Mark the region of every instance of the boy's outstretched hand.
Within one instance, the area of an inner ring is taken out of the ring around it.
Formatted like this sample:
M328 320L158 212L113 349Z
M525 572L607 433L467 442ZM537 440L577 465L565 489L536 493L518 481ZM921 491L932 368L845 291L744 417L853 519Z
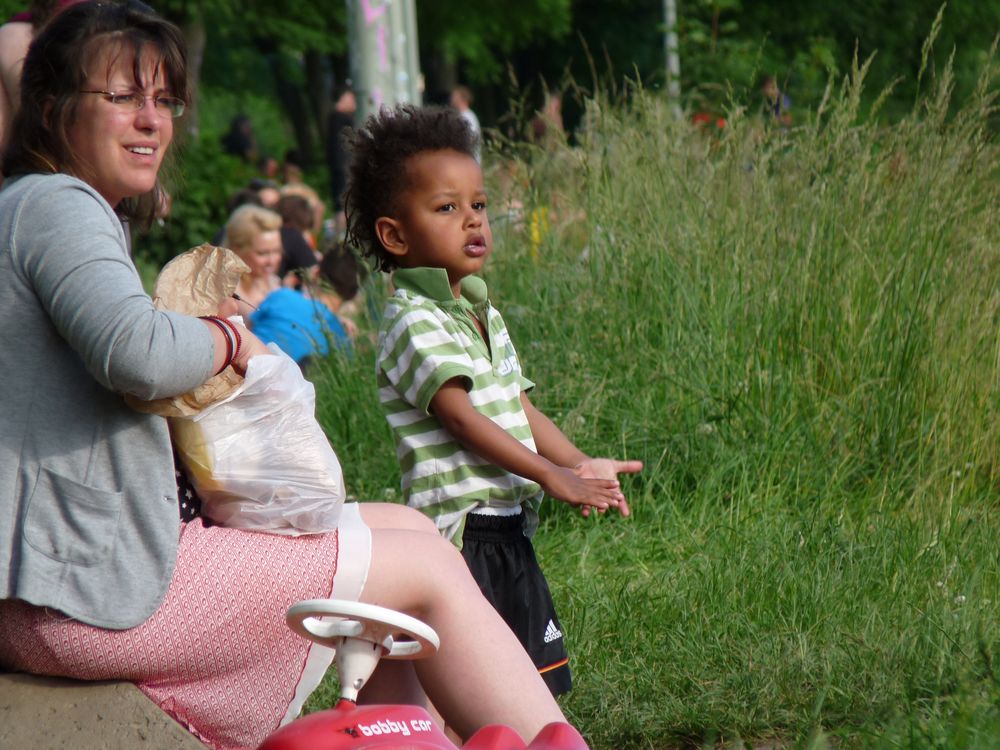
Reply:
M616 477L609 479L591 477L585 478L579 475L576 470L549 463L548 469L536 476L536 480L547 495L573 506L581 507L585 515L589 515L590 509L594 508L603 513L610 507L618 508L625 500Z
M620 460L605 458L588 458L575 466L572 471L582 479L594 479L613 480L617 483L617 475L621 473L638 473L643 467L643 462L636 460ZM624 495L618 490L619 501L616 507L621 515L625 517L630 516L630 509ZM590 506L581 507L582 516L586 517L590 515ZM599 509L600 513L606 509Z
M617 508L623 517L630 515L629 506L621 490L617 475L621 473L635 473L641 470L643 465L641 461L624 461L602 458L586 458L571 469L555 465L539 479L539 483L548 495L574 506L580 506L582 514L587 517L594 508L600 513L604 513L610 508Z
M537 482L549 496L580 508L584 516L589 516L593 508L601 513L616 507L623 516L630 516L630 509L620 488L618 473L637 473L644 465L638 460L625 461L606 458L591 458L574 446L551 420L534 407L525 393L521 393L521 399L538 452L529 449L494 422L474 408L462 382L456 377L440 387L431 400L431 410L450 434L460 443L487 461L503 468L510 472Z

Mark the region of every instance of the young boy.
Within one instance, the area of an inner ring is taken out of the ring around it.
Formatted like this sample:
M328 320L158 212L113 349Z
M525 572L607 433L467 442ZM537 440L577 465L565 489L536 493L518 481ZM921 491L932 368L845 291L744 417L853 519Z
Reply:
M641 462L591 458L579 451L549 419L532 405L526 393L534 384L525 378L501 315L489 302L485 283L477 277L493 247L483 175L475 156L478 141L457 111L403 105L370 117L363 129L354 135L346 203L348 236L381 270L392 271L395 292L387 303L380 331L377 373L381 401L395 438L405 501L433 518L441 532L457 544L484 593L516 633L556 696L570 689L571 681L561 627L529 539L535 530L542 491L588 512L617 508L624 516L630 513L616 476L641 470Z

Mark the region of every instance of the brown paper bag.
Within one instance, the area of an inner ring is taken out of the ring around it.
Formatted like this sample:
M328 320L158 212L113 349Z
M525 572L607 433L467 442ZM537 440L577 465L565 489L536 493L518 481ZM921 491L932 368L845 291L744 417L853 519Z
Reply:
M243 274L249 272L249 267L231 250L205 243L179 255L165 265L158 276L154 289L153 301L156 308L195 316L216 315L221 302L233 295ZM126 395L126 402L137 411L171 417L195 415L206 406L228 396L243 382L243 378L230 367L191 391L176 397L145 401Z

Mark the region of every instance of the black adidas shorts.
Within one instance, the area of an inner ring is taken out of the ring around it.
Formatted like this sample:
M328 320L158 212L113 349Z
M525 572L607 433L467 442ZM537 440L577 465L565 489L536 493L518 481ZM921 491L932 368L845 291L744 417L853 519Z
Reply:
M538 564L531 542L522 532L524 513L513 516L493 516L471 513L466 517L462 554L484 595L500 614L521 642L553 694L559 695L571 689L571 676L562 631L547 583Z

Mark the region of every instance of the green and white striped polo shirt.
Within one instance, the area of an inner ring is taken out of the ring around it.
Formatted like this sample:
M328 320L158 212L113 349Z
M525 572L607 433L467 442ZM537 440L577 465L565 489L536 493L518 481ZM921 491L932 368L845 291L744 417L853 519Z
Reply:
M397 291L387 302L379 334L377 378L381 403L394 435L402 474L402 491L407 504L429 515L445 536L460 547L466 514L477 507L524 507L527 533L535 531L541 490L538 484L488 462L460 445L429 410L431 399L445 382L460 377L476 410L495 422L532 451L537 451L520 399L521 392L534 386L522 375L518 359L501 315L488 303L486 282L476 276L463 279L460 299L454 299L445 269L432 268L398 269L392 278ZM488 349L471 316L480 320L490 337Z

